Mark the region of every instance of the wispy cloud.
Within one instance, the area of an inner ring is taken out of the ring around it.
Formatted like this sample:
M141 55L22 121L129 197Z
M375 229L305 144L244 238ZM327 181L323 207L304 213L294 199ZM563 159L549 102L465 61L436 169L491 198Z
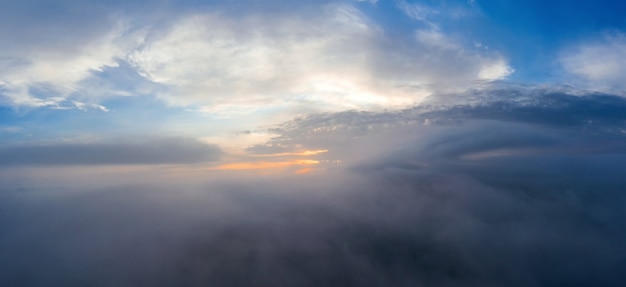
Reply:
M7 50L0 62L0 84L3 88L3 94L10 99L11 103L18 106L53 107L66 106L70 98L76 94L88 94L89 86L84 86L81 82L93 76L93 73L108 67L114 67L118 65L117 59L124 56L127 50L137 43L139 39L134 35L126 34L126 26L119 20L110 24L113 26L103 34L87 38L75 38L76 46L69 49L65 47L57 47L52 43L44 43L40 46L34 47L16 47L12 50Z
M598 39L584 42L569 48L561 54L560 61L565 71L577 77L577 80L582 80L585 87L596 90L600 90L611 93L611 92L626 95L626 35L621 33L608 33Z
M133 70L155 85L149 92L171 105L202 107L202 111L238 112L243 106L252 111L282 104L293 112L356 109L366 110L415 104L435 90L463 89L476 80L497 80L505 77L513 71L500 54L463 48L456 40L437 29L416 31L416 36L402 39L403 45L395 45L388 32L351 4L321 4L311 12L263 14L248 10L234 16L232 11L173 13L167 15L165 20L146 19L147 23L136 23L120 12L95 29L103 32L76 36L74 41L80 43L76 48L68 49L47 45L32 47L28 54L21 53L18 47L7 52L0 68L3 92L12 105L68 107L75 101L97 105L108 96L143 94L122 85L103 85L94 80L106 71L120 67Z

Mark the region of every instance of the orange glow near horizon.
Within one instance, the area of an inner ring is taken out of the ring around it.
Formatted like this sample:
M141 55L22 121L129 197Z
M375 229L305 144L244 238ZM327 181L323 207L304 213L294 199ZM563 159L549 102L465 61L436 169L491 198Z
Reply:
M292 156L310 156L328 152L328 150L324 149L320 150L307 150L299 152L286 153L266 154L262 154L252 155L255 157L271 157Z
M302 168L304 169L300 169L296 171L295 170L295 174L307 174L313 172L314 169L310 168Z
M316 160L294 160L292 161L270 162L246 162L226 164L215 167L214 170L252 170L279 169L299 166L303 166L316 165L320 162Z

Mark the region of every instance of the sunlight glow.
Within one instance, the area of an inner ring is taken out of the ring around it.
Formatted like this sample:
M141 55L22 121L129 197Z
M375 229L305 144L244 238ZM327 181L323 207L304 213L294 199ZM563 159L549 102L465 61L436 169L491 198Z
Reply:
M262 154L252 155L255 157L271 157L292 156L310 156L328 152L327 148L322 150L307 150L299 152L285 153L266 154Z
M294 173L296 174L300 174L298 175L304 174L308 174L314 171L312 168L305 168L298 170Z
M316 165L320 162L316 160L292 160L294 161L270 162L248 162L234 163L222 165L212 168L215 170L254 170L277 169L281 169L288 168L296 166L303 166Z

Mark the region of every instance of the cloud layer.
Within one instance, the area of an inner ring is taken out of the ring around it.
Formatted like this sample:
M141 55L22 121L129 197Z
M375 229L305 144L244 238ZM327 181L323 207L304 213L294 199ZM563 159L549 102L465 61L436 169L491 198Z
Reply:
M219 159L221 152L218 147L202 143L194 140L178 138L152 138L132 141L128 140L112 143L66 143L31 145L17 145L0 147L0 166L51 165L74 165L151 164L198 163L214 161Z
M599 94L576 95L559 90L511 87L449 95L464 97L466 105L433 104L429 106L387 113L359 112L329 113L293 120L273 131L281 134L268 144L286 150L302 147L329 147L329 152L317 154L316 159L330 163L307 175L274 175L252 176L248 173L218 173L206 170L187 175L184 170L165 177L159 171L132 184L122 181L125 171L101 184L84 177L79 185L73 172L57 175L70 179L59 185L32 173L29 181L20 184L7 177L0 190L0 254L0 284L9 286L136 285L165 286L511 286L618 286L626 283L623 269L626 259L625 193L626 165L625 100L618 96ZM344 165L330 165L331 159L343 159ZM483 98L482 104L474 104L474 98Z
M570 183L553 185L549 177L568 174L554 170L557 174L537 172L547 178L529 186L519 185L528 179L505 177L508 187L488 185L461 173L441 173L435 174L395 171L362 175L339 174L306 180L272 179L213 184L200 188L166 185L83 190L47 189L4 190L1 194L0 249L4 255L0 260L0 282L8 285L37 286L42 284L64 286L81 284L175 286L258 286L277 285L300 286L503 286L535 286L558 285L581 286L612 286L626 282L622 272L626 251L621 243L626 237L622 221L625 198L617 186L609 183L589 186L587 180L566 176ZM487 170L492 173L504 165L496 165Z

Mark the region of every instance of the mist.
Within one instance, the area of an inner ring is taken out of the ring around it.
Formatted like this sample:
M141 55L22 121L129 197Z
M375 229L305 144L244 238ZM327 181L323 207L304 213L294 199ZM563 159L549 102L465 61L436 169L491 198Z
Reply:
M0 194L0 282L1 286L417 286L616 286L626 283L625 210L626 162L623 133L616 129L621 123L610 110L585 110L585 120L577 113L563 112L559 120L530 121L528 106L511 108L505 117L484 118L480 110L490 109L489 105L421 111L410 110L380 113L342 113L317 115L285 124L276 131L283 133L266 144L288 150L291 142L314 148L332 146L324 159L342 159L343 164L320 166L315 173L304 175L281 173L266 175L245 172L176 174L165 178L157 168L144 170L133 180L121 180L127 171L109 174L105 181L98 172L73 180L71 170L55 173L55 185L50 177L31 175L28 181L4 185ZM538 115L561 104L545 105L548 94L535 106ZM604 119L603 129L591 129L589 125ZM588 100L569 95L567 101Z

